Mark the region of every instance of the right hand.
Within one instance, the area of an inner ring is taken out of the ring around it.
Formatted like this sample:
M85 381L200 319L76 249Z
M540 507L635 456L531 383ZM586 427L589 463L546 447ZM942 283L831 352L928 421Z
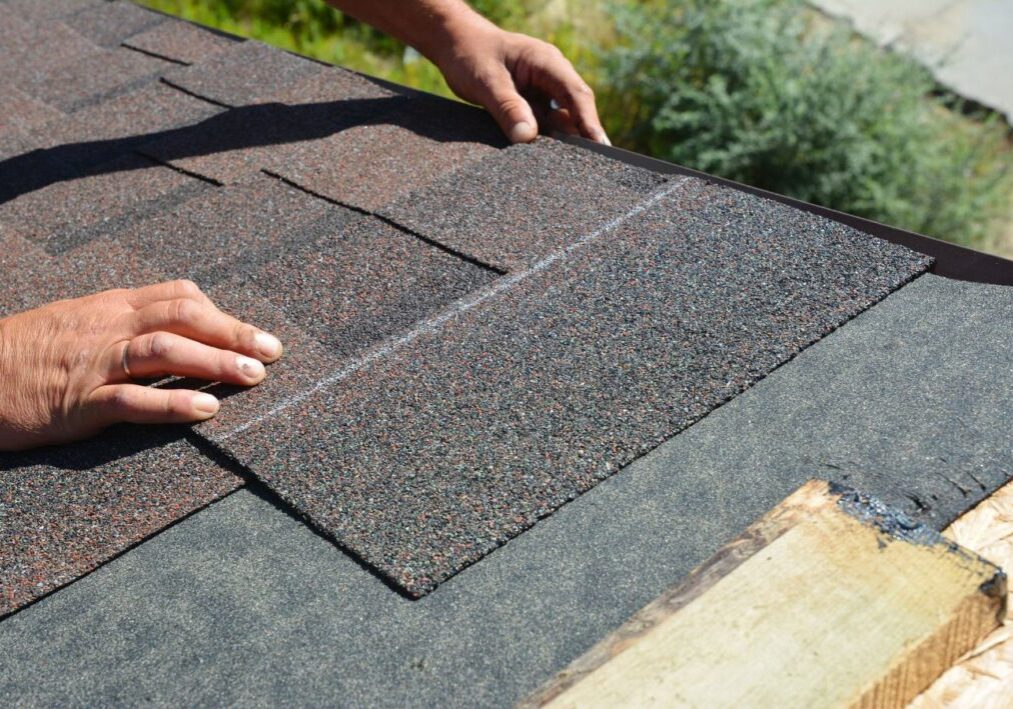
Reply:
M220 311L196 285L184 279L131 290L112 290L77 299L60 301L0 319L0 450L17 450L84 439L115 423L181 423L201 421L215 416L220 402L210 394L190 390L153 388L133 383L132 378L153 378L173 375L247 386L258 384L267 375L263 364L277 360L283 352L279 340Z

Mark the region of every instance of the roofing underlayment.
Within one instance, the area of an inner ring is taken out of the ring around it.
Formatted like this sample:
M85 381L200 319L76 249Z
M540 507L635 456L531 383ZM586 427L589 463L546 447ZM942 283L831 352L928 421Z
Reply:
M1006 333L1013 306L1010 288L959 283L926 273L933 259L820 216L699 178L653 172L550 138L509 148L483 111L385 85L250 41L239 41L121 2L0 0L0 315L101 289L191 277L225 309L278 335L288 348L263 385L250 390L203 384L225 399L218 418L195 427L118 427L87 443L0 457L0 617L0 694L44 703L106 699L166 701L465 701L505 703L532 689L810 477L838 477L939 528L1011 477L1013 453L1000 421L1013 409L1013 371Z

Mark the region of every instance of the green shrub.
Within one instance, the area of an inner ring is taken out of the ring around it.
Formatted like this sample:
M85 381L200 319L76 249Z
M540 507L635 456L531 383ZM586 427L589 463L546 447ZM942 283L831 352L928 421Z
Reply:
M679 0L669 2L613 3L612 12L616 22L614 45L601 49L605 89L602 102L610 133L622 144L663 159L809 201L950 240L980 244L1009 200L1009 156L1003 149L1004 130L998 125L973 125L930 98L935 85L927 72L913 63L878 50L841 29L811 27L801 4L790 0Z

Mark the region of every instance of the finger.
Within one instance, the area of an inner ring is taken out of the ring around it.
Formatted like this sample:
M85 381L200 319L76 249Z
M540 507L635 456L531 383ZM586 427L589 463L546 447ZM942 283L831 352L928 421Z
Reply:
M557 50L551 48L533 68L532 84L552 97L566 110L582 135L589 139L609 145L611 144L600 122L593 91L583 80L568 60Z
M135 336L163 331L173 333L214 347L244 354L258 359L263 362L273 362L282 355L282 345L276 338L219 310L212 305L184 299L156 302L137 311L132 318L132 326Z
M553 131L569 135L581 135L580 131L573 119L568 110L560 108L549 112L548 116L544 122Z
M512 76L505 66L499 65L478 82L475 99L488 110L512 143L526 143L536 139L538 132L538 123L528 102L517 90Z
M131 384L111 384L96 389L88 399L88 412L96 425L103 427L117 423L159 424L196 422L212 418L218 411L221 403L213 396L206 393L180 389L160 389Z
M153 378L167 376L187 377L247 386L252 386L262 381L266 375L264 365L258 360L233 352L215 348L169 332L156 332L139 336L113 350L110 363L113 381L129 372L131 376L138 378Z
M212 304L210 300L194 282L184 279L180 279L151 285L135 289L128 292L128 301L136 310L156 302L183 299L189 299L208 304Z

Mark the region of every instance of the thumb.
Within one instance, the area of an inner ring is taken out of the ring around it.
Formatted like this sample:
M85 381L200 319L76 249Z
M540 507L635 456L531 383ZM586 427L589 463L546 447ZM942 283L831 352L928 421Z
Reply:
M512 143L525 143L533 141L538 136L538 125L530 105L517 91L512 77L506 67L500 66L497 71L491 73L476 87L478 100L490 113Z

